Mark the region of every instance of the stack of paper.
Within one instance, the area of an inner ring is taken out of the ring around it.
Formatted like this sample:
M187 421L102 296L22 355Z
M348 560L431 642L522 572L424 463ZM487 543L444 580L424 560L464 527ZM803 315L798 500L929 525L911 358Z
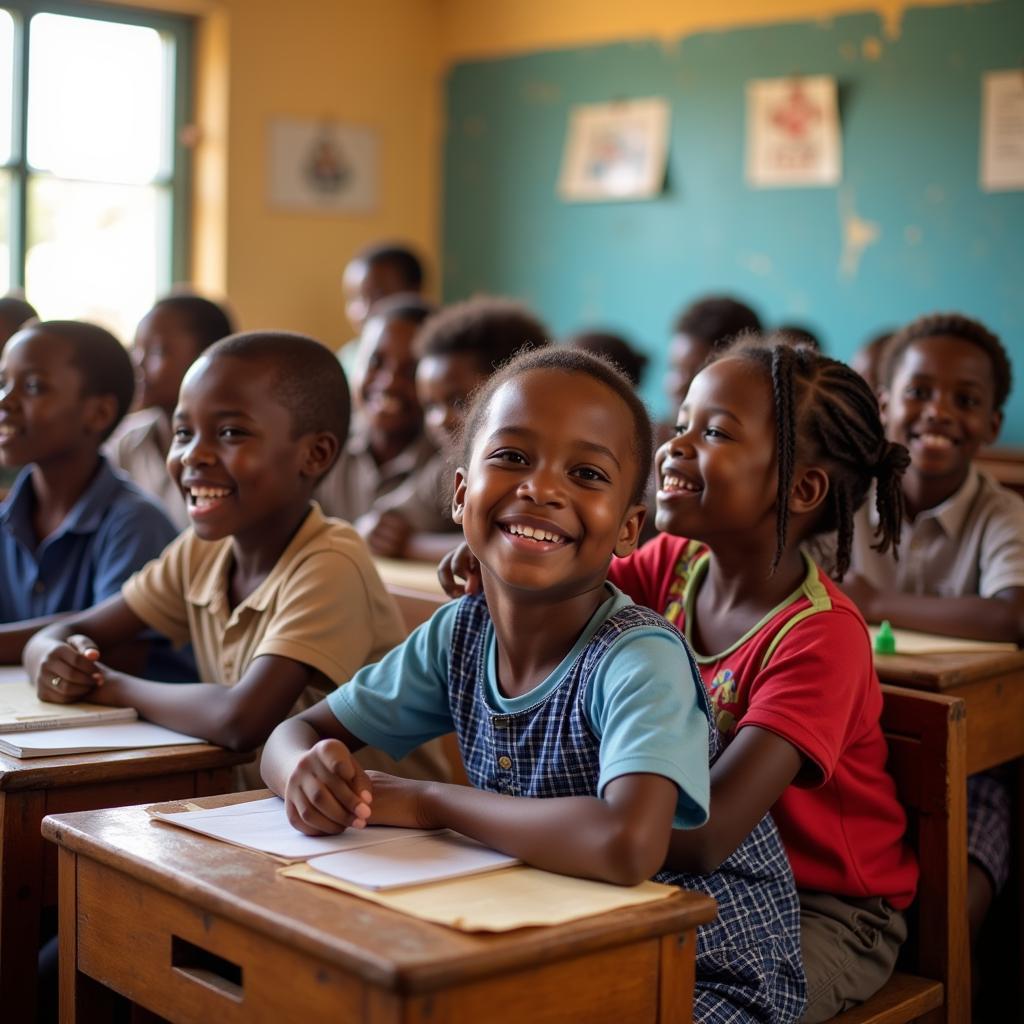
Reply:
M22 668L15 666L0 666L0 752L23 758L158 746L201 743L200 739L175 732L150 723L139 722L136 710L130 707L110 707L84 702L68 704L51 703L40 700Z

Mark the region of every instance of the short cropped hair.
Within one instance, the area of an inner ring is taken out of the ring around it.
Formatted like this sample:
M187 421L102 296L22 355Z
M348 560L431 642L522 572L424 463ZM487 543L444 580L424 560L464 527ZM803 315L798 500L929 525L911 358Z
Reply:
M293 440L309 433L329 432L337 438L340 452L347 440L350 418L350 397L345 375L335 355L321 343L305 335L283 331L254 331L234 334L214 344L204 354L207 359L229 358L263 364L271 369L275 397L290 414Z
M537 370L553 370L568 374L582 374L602 383L621 398L628 408L633 421L632 448L637 464L637 474L630 503L642 503L650 474L653 457L653 430L648 412L629 379L619 368L603 358L584 351L563 346L549 346L522 352L503 365L477 389L463 425L460 448L464 462L468 462L473 441L494 395L503 384L524 374Z
M994 406L997 411L1002 409L1012 389L1012 369L1008 355L999 338L979 322L957 313L936 313L919 317L893 334L884 346L879 384L890 386L903 353L913 342L929 337L952 336L970 343L981 349L989 358L992 367Z
M160 309L172 310L184 320L187 330L195 340L197 353L203 351L217 341L235 333L235 327L227 310L211 300L193 293L181 292L168 295L160 299L154 304L153 311Z
M566 344L570 347L584 350L609 360L621 369L632 382L635 387L639 387L645 369L649 361L647 356L636 349L622 336L608 332L595 330L579 332L566 339Z
M473 357L481 374L488 375L521 350L543 347L549 344L549 331L524 305L504 298L477 297L450 306L437 313L426 322L417 339L418 357L466 354Z
M745 332L760 332L762 327L759 317L749 306L728 296L712 295L697 300L684 309L675 322L673 330L677 334L686 334L702 341L715 350L720 349Z
M121 421L131 406L135 388L135 375L131 360L125 347L109 332L100 326L88 322L53 320L31 325L26 330L50 335L58 338L67 344L71 354L71 362L82 378L82 396L114 395L117 405L116 415L103 435L102 440L106 440Z
M22 298L12 295L0 297L0 326L6 325L12 333L28 320L38 318L38 313L32 305Z
M407 246L397 243L382 243L369 246L360 251L355 258L355 262L361 262L371 267L389 265L397 271L404 287L412 291L419 291L422 287L424 279L423 265L418 256Z
M366 319L367 324L372 320L383 320L387 322L398 320L409 322L417 326L421 325L436 313L436 306L414 292L402 292L387 296L374 304Z

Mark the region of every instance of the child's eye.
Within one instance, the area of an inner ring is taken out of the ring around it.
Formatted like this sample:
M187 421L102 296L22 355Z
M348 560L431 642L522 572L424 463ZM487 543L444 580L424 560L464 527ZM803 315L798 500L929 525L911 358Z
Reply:
M503 449L495 452L489 458L501 462L508 462L519 465L525 465L527 461L525 457L521 452L514 450Z
M927 401L929 393L928 389L922 386L910 385L904 390L904 396L909 399L917 401Z
M177 443L182 443L186 442L191 438L192 434L190 429L183 427L178 427L174 429L172 437L173 441Z
M689 428L688 424L684 423L678 423L675 425L674 432L675 436L681 436L685 434Z
M220 429L219 436L230 440L242 438L247 436L245 431L240 428L233 426L225 426Z
M723 431L716 427L708 427L703 430L703 435L708 438L726 438L728 435Z
M606 474L601 471L589 466L579 467L573 471L576 476L588 482L608 482L609 479Z
M42 393L45 389L45 385L40 378L30 377L25 380L24 389L25 393L31 395L37 395Z
M965 409L971 409L979 407L981 403L978 396L971 394L962 394L957 396L956 400L959 407Z

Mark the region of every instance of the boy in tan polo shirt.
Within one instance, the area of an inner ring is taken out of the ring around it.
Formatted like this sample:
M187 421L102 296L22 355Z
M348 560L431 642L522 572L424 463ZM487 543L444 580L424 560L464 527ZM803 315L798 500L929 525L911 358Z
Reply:
M60 703L84 699L103 704L133 706L146 719L239 751L259 747L281 719L317 700L405 637L398 610L381 582L365 544L347 523L325 518L311 498L315 486L333 464L347 437L349 413L345 376L332 353L311 338L281 333L254 332L231 336L207 350L186 374L175 413L168 469L185 497L192 527L125 583L120 594L37 634L25 648L25 662L41 698ZM136 639L148 627L195 649L201 682L167 685L113 670L100 661L103 651ZM446 776L439 750L423 748L406 759L397 771L415 778Z

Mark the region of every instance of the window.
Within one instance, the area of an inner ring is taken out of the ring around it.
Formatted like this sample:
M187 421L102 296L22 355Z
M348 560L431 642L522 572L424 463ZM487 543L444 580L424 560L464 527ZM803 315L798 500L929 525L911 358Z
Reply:
M172 281L186 278L187 153L180 141L188 115L188 68L191 34L188 18L93 5L0 0L0 292L20 287L43 318L84 318L104 325L127 342L140 318Z

